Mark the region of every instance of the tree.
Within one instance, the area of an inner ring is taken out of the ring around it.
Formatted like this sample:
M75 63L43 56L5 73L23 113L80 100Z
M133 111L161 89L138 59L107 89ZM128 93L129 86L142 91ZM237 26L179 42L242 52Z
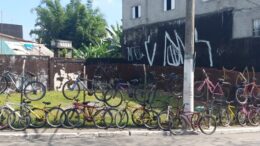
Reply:
M78 58L84 59L91 58L105 58L103 57L112 58L118 58L122 57L121 48L122 29L122 26L118 25L113 26L112 24L111 28L107 28L107 37L94 44L89 46L84 46L77 50L74 50L74 56Z
M71 0L69 4L66 5L66 7L62 7L60 0L42 0L39 6L34 9L37 15L37 20L35 25L35 29L31 31L31 34L36 34L40 39L41 37L44 44L50 45L50 41L53 39L57 39L72 40L74 48L79 48L83 46L83 45L88 46L95 43L100 41L100 38L104 38L106 34L106 22L102 15L98 9L93 9L81 3L81 0Z

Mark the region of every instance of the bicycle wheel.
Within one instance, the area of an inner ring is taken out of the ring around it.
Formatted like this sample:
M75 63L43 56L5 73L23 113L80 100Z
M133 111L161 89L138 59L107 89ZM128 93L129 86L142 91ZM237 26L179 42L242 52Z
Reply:
M99 110L95 113L95 114L93 118L94 125L98 128L104 129L108 128L111 124L113 120L113 118L111 112L103 109Z
M242 105L247 103L248 97L248 95L244 92L244 88L238 88L236 91L236 95L235 96L238 103L242 104Z
M80 92L80 88L79 84L75 81L70 80L66 82L65 83L62 88L62 92L64 97L69 100L73 100L77 98L78 98Z
M30 126L34 128L39 128L43 127L46 123L46 114L44 110L39 108L33 108L32 111L30 111L29 115L31 120L30 122Z
M256 100L260 100L260 86L258 85L256 85L253 90L252 95Z
M132 120L135 125L138 126L143 126L144 124L143 117L148 116L149 116L149 114L147 110L141 109L135 109L133 112L132 116Z
M209 115L204 115L206 116L202 116L200 119L198 125L199 123L199 128L201 132L207 135L210 135L214 133L216 129L216 121L213 117Z
M113 95L110 93L114 93L113 92L111 85L110 85L107 83L100 80L93 80L93 89L94 95L97 100L102 101L108 100L112 97L108 95ZM107 93L107 97L106 95Z
M222 125L222 126L226 127L230 125L231 121L231 117L228 111L226 110L228 109L222 108L220 110L220 121Z
M61 118L62 122L61 120L62 127L67 128L72 128L79 127L83 124L80 121L80 116L79 112L75 109L67 109L65 110L64 110L61 116Z
M108 126L108 128L113 128L117 127L116 124L116 120L115 119L116 115L118 112L119 111L115 108L110 108L110 109L106 111L105 116L106 120L105 118L105 121ZM108 119L111 118L113 119Z
M32 101L40 100L41 99L45 96L46 92L46 88L44 84L38 81L30 81L32 82L28 82L25 86L24 91L24 96L28 99Z
M123 100L123 96L121 92L117 90L109 90L105 95L105 102L108 106L113 107L117 107L121 105Z
M156 111L152 110L147 110L148 114L145 114L143 117L143 122L146 128L150 129L154 129L158 128L158 119L157 121L158 117L158 113Z
M12 112L9 108L5 107L1 107L0 110L1 114L0 112L0 130L4 129L8 127L8 118L9 116Z
M0 76L0 94L4 92L5 92L6 88L7 90L8 83L6 78L2 76Z
M197 98L202 98L206 95L207 91L206 85L203 85L203 87L201 87L203 83L203 81L196 81L194 84L194 97Z
M176 135L180 135L184 134L187 130L188 126L188 124L184 117L180 116L181 117L178 117L180 122L179 123L179 124L175 126L171 126L170 131L171 134ZM171 118L173 119L169 121L174 121L174 118L170 116L170 118ZM170 123L170 125L175 125L172 123Z
M163 112L159 113L158 118L158 124L160 128L161 129L167 131L165 130L170 130L170 128L174 128L171 126L173 126L172 122L174 115L171 111L170 113L167 111L161 111Z
M9 115L8 120L8 124L10 128L17 131L21 131L27 129L25 128L29 127L30 123L30 118L25 111L21 110L14 110L16 111L11 111L13 112Z
M47 121L48 125L54 128L60 127L61 126L61 122L64 120L66 119L61 119L65 117L61 117L61 116L63 112L64 111L60 108L58 107L54 107L50 109L49 110L47 114Z
M238 123L242 126L246 126L247 114L245 113L241 110L237 112L237 119Z
M248 115L248 119L249 123L253 126L258 126L260 123L260 114L257 110L253 109L255 110L251 110Z
M117 128L123 129L124 128L127 126L129 120L129 116L127 112L127 110L121 110L123 111L118 111L115 116L115 120Z

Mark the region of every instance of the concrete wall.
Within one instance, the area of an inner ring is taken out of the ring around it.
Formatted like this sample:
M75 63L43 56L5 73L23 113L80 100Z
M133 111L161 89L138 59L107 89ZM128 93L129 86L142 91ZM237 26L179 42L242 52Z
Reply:
M184 18L186 14L186 0L176 0L176 5L174 10L164 11L164 7L163 0L123 0L123 28L124 30L132 28L138 26L146 24L151 24L155 23ZM201 0L196 0L196 15L200 15L220 11L226 8L234 8L234 25L233 38L237 38L246 37L252 36L252 19L255 18L260 17L259 11L260 7L260 0L209 0L205 2ZM134 19L131 18L132 14L131 7L138 4L140 4L142 8L142 14L141 18L132 20Z

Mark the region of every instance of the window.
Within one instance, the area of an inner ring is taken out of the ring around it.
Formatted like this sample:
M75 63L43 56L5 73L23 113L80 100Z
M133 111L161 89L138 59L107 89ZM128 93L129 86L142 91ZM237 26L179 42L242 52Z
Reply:
M253 21L253 36L260 36L260 19L256 19L254 20Z
M164 0L164 11L167 11L175 9L175 0Z
M141 16L141 6L139 5L137 6L132 7L132 18L134 19L142 17Z

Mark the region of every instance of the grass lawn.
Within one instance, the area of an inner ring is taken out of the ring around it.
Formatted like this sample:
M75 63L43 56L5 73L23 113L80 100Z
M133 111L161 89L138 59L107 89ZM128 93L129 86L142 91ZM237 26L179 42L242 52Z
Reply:
M43 101L47 102L51 102L51 105L48 105L48 107L52 107L61 104L61 107L64 109L71 107L72 107L73 100L69 100L64 97L63 96L62 92L54 91L48 91L45 97L38 101L32 101L31 104L32 105L39 108L43 108L44 106ZM175 98L171 97L167 94L163 92L157 92L153 103L153 107L160 107L158 108L152 108L159 113L162 110L166 108L161 105L168 104L175 106L176 102ZM135 98L130 98L125 94L123 94L123 98L123 102L121 106L117 107L118 110L126 108L125 107L125 103L124 101L128 101L129 105L129 115L129 119L128 126L133 126L133 124L131 118L133 110L142 106L133 99ZM1 94L0 97L0 105L4 105L7 102L15 103L19 104L20 102L20 96L22 96L18 93L11 93L9 97L5 94ZM86 94L86 101L97 101L94 96L90 96ZM81 91L78 99L83 102L83 92ZM86 124L90 126L94 123L90 122ZM114 101L119 100L117 99L113 99ZM183 102L179 103L182 104L182 103ZM100 105L102 104L101 102Z

